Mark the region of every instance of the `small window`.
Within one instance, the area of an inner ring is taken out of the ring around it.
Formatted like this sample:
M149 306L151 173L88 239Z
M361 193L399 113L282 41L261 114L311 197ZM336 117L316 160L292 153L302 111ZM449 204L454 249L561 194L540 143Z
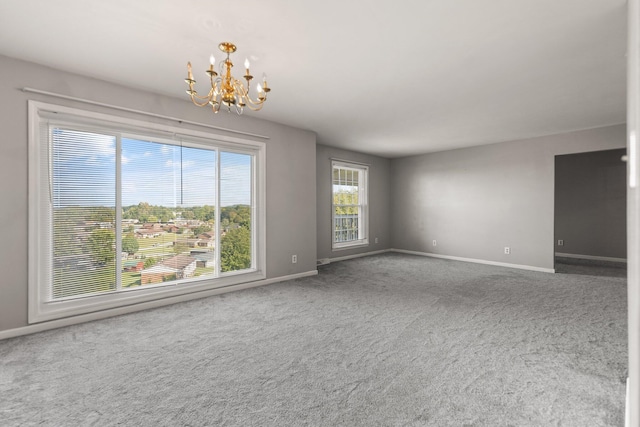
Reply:
M333 249L349 248L368 244L368 166L333 160L332 165L332 239Z

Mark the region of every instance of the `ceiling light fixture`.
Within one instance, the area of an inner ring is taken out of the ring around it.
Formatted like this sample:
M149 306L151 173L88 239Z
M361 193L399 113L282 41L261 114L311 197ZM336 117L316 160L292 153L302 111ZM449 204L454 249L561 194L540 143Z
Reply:
M215 70L215 58L211 54L210 61L210 66L206 73L210 76L211 88L207 96L198 95L194 87L196 82L193 77L191 62L187 63L188 75L185 81L190 88L185 92L190 95L192 102L196 105L201 107L211 105L215 114L220 110L221 105L225 105L230 113L233 105L238 114L242 114L245 105L255 111L260 110L267 98L267 93L271 90L267 84L266 74L263 74L262 84L257 84L257 100L251 99L249 94L250 83L253 78L249 71L250 64L247 58L244 62L246 73L243 77L246 81L246 85L240 80L234 78L231 74L232 62L229 55L236 51L236 46L228 42L221 42L218 47L221 51L227 54L226 59L220 62L220 76Z

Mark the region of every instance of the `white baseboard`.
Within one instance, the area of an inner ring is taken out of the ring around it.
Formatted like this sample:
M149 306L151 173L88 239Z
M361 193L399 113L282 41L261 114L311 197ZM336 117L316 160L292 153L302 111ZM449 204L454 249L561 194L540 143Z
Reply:
M229 286L167 298L91 313L34 324L7 330L0 331L0 340L44 331L48 330L116 316L140 311L207 297L220 294L287 281L299 278L313 276L318 274L318 270L312 270L306 272Z
M445 255L423 252L413 251L398 249L390 249L394 252L422 256L438 258L458 261L475 263L511 268L548 273L555 273L555 269L544 268L540 267L526 265L514 264L499 262L484 260Z
M612 262L627 263L627 259L625 258L606 257L589 255L575 254L562 253L556 252L555 255L556 257L560 257L576 259L588 260L603 261Z
M328 263L342 261L357 258L387 253L391 251L391 249L384 249L386 250L381 250L362 253L344 256L331 258L328 259ZM327 259L325 259L320 260L323 261Z

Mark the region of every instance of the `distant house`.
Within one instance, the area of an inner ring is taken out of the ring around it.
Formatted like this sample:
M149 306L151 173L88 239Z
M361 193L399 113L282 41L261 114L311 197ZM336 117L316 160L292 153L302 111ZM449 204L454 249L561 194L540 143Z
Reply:
M194 239L187 239L186 241L187 245L189 248L193 248L198 247L201 241L201 240L197 238L192 238Z
M204 268L210 268L215 266L215 262L216 256L214 252L208 251L206 252L191 252L191 256L196 259L196 266Z
M180 228L174 225L169 225L165 227L164 226L164 230L169 233L177 233L180 229Z
M194 275L196 267L196 260L194 257L187 255L176 255L176 256L166 259L155 265L141 271L141 284L160 283L169 280L188 278Z
M159 264L150 267L150 268L141 270L141 285L156 283L161 283L168 280L173 280L177 278L177 270L173 268Z
M201 239L197 238L178 238L174 243L174 245L185 245L190 248L195 248L200 246Z
M192 277L195 271L196 267L196 259L188 255L177 255L161 262L161 264L171 268L175 268L178 272L177 277L179 279Z
M163 228L161 223L147 223L143 224L143 226L144 229L158 230L162 230L162 228Z
M128 260L123 262L122 267L123 265L123 271L128 272L140 272L144 267L144 262L140 260Z
M207 248L213 248L214 246L214 239L199 239L198 243L197 241L197 245L198 247Z
M151 238L158 237L167 233L165 231L161 229L152 229L142 228L140 229L136 229L134 232L136 237L139 238Z

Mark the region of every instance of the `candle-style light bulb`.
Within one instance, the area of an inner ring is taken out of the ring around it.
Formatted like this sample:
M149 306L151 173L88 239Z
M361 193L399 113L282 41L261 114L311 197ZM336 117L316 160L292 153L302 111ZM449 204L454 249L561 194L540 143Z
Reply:
M257 85L257 90L259 95L262 95L263 91L263 89L259 82Z
M192 67L191 63L189 61L187 65L188 69L188 78L189 80L193 80Z
M215 58L213 54L211 54L210 59L210 63L213 67L215 64Z
M247 70L250 68L250 63L247 57L244 62L244 65Z

